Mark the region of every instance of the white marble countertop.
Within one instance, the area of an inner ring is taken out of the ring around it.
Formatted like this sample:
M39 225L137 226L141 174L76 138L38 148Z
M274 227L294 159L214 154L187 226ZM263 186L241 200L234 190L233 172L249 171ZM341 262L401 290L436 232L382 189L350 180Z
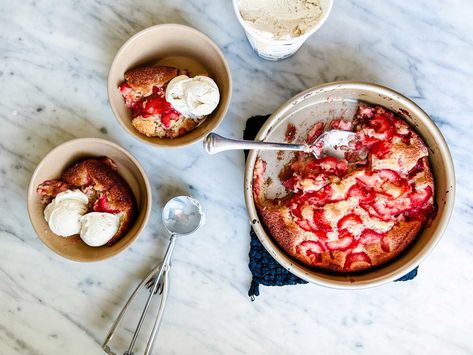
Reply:
M160 206L171 196L186 191L201 200L207 213L207 224L195 235L179 241L175 251L171 294L155 352L162 354L286 354L309 353L332 354L472 354L473 304L473 248L472 237L473 203L471 146L473 139L473 66L473 6L469 0L441 1L336 1L328 21L293 58L277 63L266 62L254 55L234 14L230 1L157 1L63 1L31 0L20 3L0 0L1 103L0 108L0 209L0 354L102 354L100 344L132 288L161 257L167 240L159 226ZM118 125L107 102L106 83L108 69L116 51L128 37L147 26L168 22L186 23L208 34L223 49L232 70L234 89L230 111L217 132L240 138L247 116L271 112L297 92L323 82L346 79L370 81L391 87L413 99L431 115L446 137L455 161L458 189L455 212L442 242L422 265L415 281L359 291L340 291L308 285L279 288L260 287L262 293L253 304L247 295L251 275L248 269L249 229L242 191L244 162L241 153L236 152L209 157L198 144L181 150L157 150L137 142ZM106 137L128 148L143 164L153 185L153 210L149 225L130 249L108 261L90 264L73 263L55 255L38 240L28 220L25 200L26 188L35 166L51 148L74 137Z

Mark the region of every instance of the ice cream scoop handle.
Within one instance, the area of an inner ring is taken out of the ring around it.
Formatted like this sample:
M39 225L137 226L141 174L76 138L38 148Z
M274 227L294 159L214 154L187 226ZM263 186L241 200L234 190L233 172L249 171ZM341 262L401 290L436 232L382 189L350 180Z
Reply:
M144 308L132 338L131 342L127 351L125 354L133 354L133 349L139 333L142 325L147 313L153 297L158 287L159 282L163 274L168 267L171 259L172 253L174 249L176 235L171 235L170 241L167 248L161 267L158 272L156 277L156 281L151 291Z
M169 290L169 278L170 264L168 264L164 273L161 280L162 286L162 290L161 299L158 311L154 325L149 339L145 350L144 355L151 355L157 332L158 332L163 316L166 302ZM154 282L158 283L158 279Z
M121 323L129 307L133 302L138 293L155 275L162 267L162 262L155 267L151 271L142 281L136 288L133 292L129 298L127 302L116 319L109 332L103 345L103 349L109 354L116 354L112 351L108 345L111 341L117 329Z

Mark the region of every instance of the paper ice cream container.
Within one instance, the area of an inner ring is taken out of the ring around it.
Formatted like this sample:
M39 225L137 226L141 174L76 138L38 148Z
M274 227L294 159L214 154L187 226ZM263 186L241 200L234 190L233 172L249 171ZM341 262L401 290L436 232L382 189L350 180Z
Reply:
M249 22L242 18L238 5L239 0L233 0L233 7L237 18L244 29L248 40L251 46L257 54L259 56L264 59L272 61L278 61L289 57L296 53L308 38L321 27L328 17L333 4L333 0L321 0L320 5L322 12L316 24L303 34L296 37L290 37L282 39L276 39L271 32L262 31L256 28Z

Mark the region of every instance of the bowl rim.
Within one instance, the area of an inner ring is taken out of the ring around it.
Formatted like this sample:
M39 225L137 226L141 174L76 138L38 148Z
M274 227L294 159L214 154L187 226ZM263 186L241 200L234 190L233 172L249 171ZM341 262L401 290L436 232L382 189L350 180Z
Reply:
M429 255L442 238L451 217L453 211L456 187L455 175L453 161L448 145L440 130L426 112L410 99L394 90L374 83L353 81L337 81L319 85L308 89L294 96L281 105L266 121L256 136L255 140L264 140L274 124L293 107L308 97L321 92L332 91L340 88L347 89L356 89L368 91L383 95L401 103L422 120L427 129L437 143L445 168L446 180L452 185L445 199L444 213L436 218L441 218L433 238L433 242L422 250L410 261L387 274L378 276L368 280L358 281L354 283L349 282L351 274L347 274L346 280L330 280L321 276L307 273L300 267L306 267L292 259L277 246L266 232L259 218L254 201L252 189L253 185L253 175L254 165L259 151L255 150L249 152L245 166L244 185L245 202L249 216L250 223L263 246L278 263L290 272L307 281L322 286L338 289L363 289L382 285L398 279L413 270Z
M130 45L141 37L151 32L167 28L171 30L177 28L191 32L202 38L205 41L216 51L224 66L228 79L228 98L224 104L222 113L220 118L213 121L208 130L210 132L218 128L224 119L228 111L231 102L233 87L231 73L229 65L222 51L214 41L208 36L202 32L192 27L176 23L168 23L164 24L159 24L148 27L136 33L124 42L121 47L117 51L111 64L107 76L107 96L109 104L116 119L125 131L137 140L150 146L171 149L189 146L202 140L208 132L203 134L196 138L187 142L170 145L160 144L159 142L160 138L156 137L156 140L152 142L146 139L138 132L127 127L112 103L111 96L112 90L116 89L115 85L112 83L111 76L112 71L117 64L118 59Z
M117 144L108 140L100 138L87 137L85 138L78 138L67 141L58 145L49 151L41 160L36 167L30 179L27 189L27 209L30 222L37 236L42 242L46 246L54 253L68 260L76 262L84 262L89 263L96 262L108 259L118 254L129 247L134 243L148 223L152 207L152 192L150 183L147 175L144 169L139 162L129 151ZM66 255L60 250L55 250L44 240L41 232L33 221L32 198L32 194L34 194L36 190L36 186L33 186L33 182L41 169L43 168L44 163L47 158L53 156L58 151L69 145L80 143L86 144L91 142L105 144L119 151L132 161L132 162L137 168L144 182L147 202L145 206L145 212L143 221L136 231L135 235L129 242L124 244L113 252L107 255L100 255L94 259L86 259L79 257L73 257Z

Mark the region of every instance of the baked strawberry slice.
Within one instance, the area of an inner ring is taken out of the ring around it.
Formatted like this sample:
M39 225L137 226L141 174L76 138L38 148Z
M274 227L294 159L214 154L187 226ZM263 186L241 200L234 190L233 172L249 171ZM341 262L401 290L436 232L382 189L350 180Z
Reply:
M337 227L340 229L348 229L348 227L359 224L363 224L361 218L357 215L353 213L350 213L341 218L337 223Z
M329 183L328 178L325 174L319 174L315 176L309 176L305 178L302 178L298 177L293 190L296 191L300 190L305 192L316 191L320 190L321 189Z
M375 198L375 194L372 189L364 188L357 184L353 184L355 185L351 186L347 193L347 197L354 197L358 199L361 205L362 204L367 204L372 202Z
M392 182L397 183L401 181L401 177L398 172L395 171L391 169L380 169L373 172L373 174L375 174L379 176L382 180Z
M298 182L299 178L299 177L294 176L290 178L283 181L282 180L282 185L287 189L291 191L297 191L295 187Z
M301 212L302 219L307 225L310 229L310 231L317 230L318 230L317 226L314 222L314 208L309 205L306 204L302 206L300 210Z
M336 169L337 171L337 176L340 177L344 176L347 173L348 169L348 164L347 160L344 159L342 160L337 161Z
M308 232L313 232L313 231L312 227L308 224L307 220L303 219L295 219L296 223L299 227Z
M416 208L424 205L430 198L433 194L431 186L427 186L422 190L416 190L415 192L411 193L409 197L412 204L412 207Z
M93 210L96 212L103 212L115 214L120 212L121 211L115 210L109 205L108 197L106 193L104 193L96 200L93 206Z
M351 269L351 268L353 264L366 263L370 265L372 264L372 262L368 255L364 252L356 252L348 255L345 261L344 265L344 269L347 270Z
M414 177L416 175L420 172L422 172L425 168L425 162L424 158L419 158L413 168L409 171L408 176L410 178Z
M375 231L372 229L364 229L360 235L359 240L360 244L371 244L377 242L377 241L381 241L385 234L379 233Z
M322 259L322 253L325 249L322 243L315 241L311 240L307 240L302 242L296 247L296 253L301 254L309 257L312 263L320 263Z
M311 205L323 205L329 198L332 192L331 189L330 185L328 185L323 188L317 191L311 191L302 195L303 196L299 197L297 203L304 204L302 203L307 203Z
M339 232L339 238L340 239L327 242L326 243L327 248L331 251L337 251L335 250L343 251L349 249L353 247L355 242L354 236L349 232L347 230L343 230Z
M397 184L389 182L384 183L382 186L382 191L378 192L380 193L387 197L391 199L395 199L400 197L404 195L406 193L410 191L410 187L408 181L404 179L400 179L402 180Z
M385 141L377 141L371 146L370 151L373 155L380 159L383 159L390 151L391 145L389 142Z
M319 122L315 124L314 124L307 134L307 137L306 142L309 144L313 143L316 139L318 137L323 133L324 129L324 124L323 122Z
M366 188L371 188L376 187L382 185L383 181L379 175L375 173L366 173L366 174L358 176L356 179L357 183Z
M405 197L404 198L400 197L402 198L392 199L380 198L375 202L370 205L375 210L378 217L386 221L388 221L399 214L412 208L412 202L409 198Z
M125 101L126 106L133 110L137 109L139 105L140 99L139 95L125 82L118 86L118 88L122 95Z
M171 112L166 112L162 114L161 115L160 120L164 127L169 128L172 126L172 122L178 120L180 116L181 115L177 112L169 111Z
M313 222L317 229L321 231L328 232L332 231L332 228L330 224L325 217L323 209L315 209L313 212Z
M369 120L368 125L372 128L378 133L384 133L393 129L393 126L387 114L385 113L377 113Z

